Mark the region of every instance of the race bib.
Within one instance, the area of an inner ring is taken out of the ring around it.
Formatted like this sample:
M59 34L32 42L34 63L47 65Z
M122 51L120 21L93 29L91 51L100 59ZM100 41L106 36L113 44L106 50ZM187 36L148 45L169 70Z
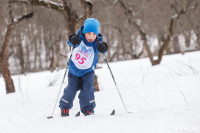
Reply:
M78 69L87 69L91 67L93 63L94 55L94 51L92 46L89 47L85 45L85 44L82 40L78 47L74 49L72 56L72 60L75 65Z

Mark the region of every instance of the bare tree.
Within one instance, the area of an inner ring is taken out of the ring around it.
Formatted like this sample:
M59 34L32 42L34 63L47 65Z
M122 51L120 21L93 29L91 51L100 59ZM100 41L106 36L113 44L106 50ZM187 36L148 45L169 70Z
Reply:
M13 30L19 22L20 23L22 20L30 18L33 16L33 12L32 12L24 15L22 15L21 16L14 18L12 18L10 23L7 25L7 29L5 37L3 42L3 46L2 48L0 57L1 61L1 69L5 83L6 87L6 93L16 92L15 91L15 89L12 78L11 79L10 71L8 67L9 66L8 61L8 50L10 42L11 36Z
M187 0L186 5L182 7L179 10L178 7L180 5L175 5L178 3L174 2L171 3L171 8L174 9L175 12L174 15L171 16L170 19L169 23L166 37L165 37L162 45L159 49L158 54L158 59L154 59L153 56L153 55L150 49L148 40L147 35L143 29L144 29L135 17L134 14L135 14L133 10L127 6L123 0L118 0L118 2L124 10L124 13L128 16L128 20L130 24L134 25L135 29L139 32L140 36L143 41L143 43L144 47L147 52L149 58L152 64L152 65L156 65L160 63L162 59L164 52L169 44L170 41L172 36L173 36L173 32L176 21L179 20L180 16L186 13L188 10L192 2L191 0Z

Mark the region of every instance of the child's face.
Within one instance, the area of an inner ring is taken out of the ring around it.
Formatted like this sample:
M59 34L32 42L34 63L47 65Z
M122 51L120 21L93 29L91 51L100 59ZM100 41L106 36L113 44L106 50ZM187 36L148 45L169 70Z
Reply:
M87 32L86 34L85 32L85 37L88 43L89 41L89 43L94 41L95 41L95 40L97 36L95 33L91 32Z

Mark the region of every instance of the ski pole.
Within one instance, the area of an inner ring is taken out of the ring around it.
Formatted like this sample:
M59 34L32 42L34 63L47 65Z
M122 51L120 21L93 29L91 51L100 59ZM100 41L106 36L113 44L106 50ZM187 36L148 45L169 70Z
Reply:
M121 94L119 90L116 82L113 74L107 60L107 57L104 53L104 60L105 60L107 65L109 69L114 82L116 87L121 100L126 111L126 113L131 113L133 112L128 112L128 111L125 104Z
M52 115L47 117L49 119L53 118L54 113L57 102L62 88L66 75L68 71L70 61L71 61L72 54L75 47L76 46L74 46L71 51L70 56L68 60L67 65L63 78L59 91L57 95L57 97L53 108Z

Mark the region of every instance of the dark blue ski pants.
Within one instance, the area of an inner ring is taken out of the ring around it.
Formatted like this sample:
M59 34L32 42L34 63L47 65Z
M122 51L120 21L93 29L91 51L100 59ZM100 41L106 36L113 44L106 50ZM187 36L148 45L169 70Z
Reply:
M77 91L80 90L79 97L78 95L81 111L82 113L86 113L84 112L88 111L94 112L94 109L96 105L95 101L94 92L95 91L94 84L94 71L92 71L86 74L81 77L77 77L73 75L69 72L68 73L68 84L66 88L64 89L64 93L60 100L60 105L58 106L62 109L71 109L73 106L73 102Z

